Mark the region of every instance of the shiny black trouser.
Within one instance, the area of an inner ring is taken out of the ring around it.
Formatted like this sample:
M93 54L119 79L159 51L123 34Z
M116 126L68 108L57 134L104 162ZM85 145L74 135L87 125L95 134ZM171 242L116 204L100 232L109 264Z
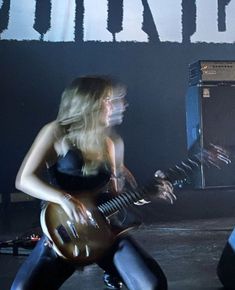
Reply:
M97 264L109 273L120 277L128 289L133 290L151 290L155 289L160 290L167 290L167 283L165 275L155 260L150 256L134 241L129 237L121 237L115 244L112 251L101 261ZM37 244L35 248L19 270L12 285L11 290L54 290L59 289L63 282L71 276L76 269L74 265L69 263L63 259L58 257L47 241L47 238L43 237Z
M234 290L235 288L235 230L234 228L224 248L218 264L217 267L217 274L219 278L225 289Z

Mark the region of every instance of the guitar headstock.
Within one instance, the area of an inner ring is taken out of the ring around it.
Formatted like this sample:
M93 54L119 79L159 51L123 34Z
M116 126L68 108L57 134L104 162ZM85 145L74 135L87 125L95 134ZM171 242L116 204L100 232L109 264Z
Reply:
M182 188L184 184L191 184L191 179L195 171L201 169L201 165L204 164L208 167L215 167L218 169L222 169L222 166L230 164L231 162L229 151L221 146L210 143L208 147L201 150L197 153L190 156L184 161L166 170L167 171L158 170L155 172L153 180L143 189L148 203L148 198L157 198L165 200L172 204L177 199L173 192L174 187Z
M176 187L181 188L185 184L191 184L191 179L196 170L200 170L202 164L208 167L214 167L220 170L225 165L229 165L231 162L230 152L223 147L212 143L210 143L207 147L202 149L196 153L190 155L187 159L176 165L164 171L165 177L168 180Z
M200 152L194 155L194 156L200 163L204 164L208 167L213 166L219 169L221 169L223 165L227 165L231 163L231 159L229 151L224 148L221 146L210 143L208 147L207 148L203 148Z

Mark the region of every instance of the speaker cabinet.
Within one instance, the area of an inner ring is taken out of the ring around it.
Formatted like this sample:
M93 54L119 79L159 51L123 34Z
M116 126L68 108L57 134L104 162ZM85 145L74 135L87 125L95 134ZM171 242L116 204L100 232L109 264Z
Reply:
M219 145L229 150L232 159L235 151L235 85L233 84L220 85L214 84L209 85L197 85L189 87L186 96L186 115L187 137L188 152L190 156L204 151L204 149L208 147L210 143ZM232 161L231 164L227 165L221 163L221 169L219 169L214 166L208 166L204 163L193 173L192 182L192 188L199 188L228 187L235 187L235 160Z

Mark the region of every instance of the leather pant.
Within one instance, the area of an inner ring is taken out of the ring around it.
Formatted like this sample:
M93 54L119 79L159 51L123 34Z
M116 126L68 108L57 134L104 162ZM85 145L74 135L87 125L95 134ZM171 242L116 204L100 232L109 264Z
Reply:
M167 283L165 275L155 260L150 256L130 237L126 236L118 239L113 247L102 260L97 263L99 266L112 275L118 276L128 289L133 290L151 290L155 289L160 290L167 290ZM67 279L73 274L76 269L76 266L61 258L56 254L45 236L43 236L38 243L30 255L23 264L19 270L12 285L11 290L54 290L59 289L66 279Z

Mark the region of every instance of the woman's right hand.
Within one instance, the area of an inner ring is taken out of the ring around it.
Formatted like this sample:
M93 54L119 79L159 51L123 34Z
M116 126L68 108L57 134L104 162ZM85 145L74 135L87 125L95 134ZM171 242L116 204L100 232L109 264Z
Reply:
M73 220L81 224L87 224L89 219L88 213L85 206L77 199L70 195L71 194L66 193L62 199L60 203L60 205L68 216L70 220Z

